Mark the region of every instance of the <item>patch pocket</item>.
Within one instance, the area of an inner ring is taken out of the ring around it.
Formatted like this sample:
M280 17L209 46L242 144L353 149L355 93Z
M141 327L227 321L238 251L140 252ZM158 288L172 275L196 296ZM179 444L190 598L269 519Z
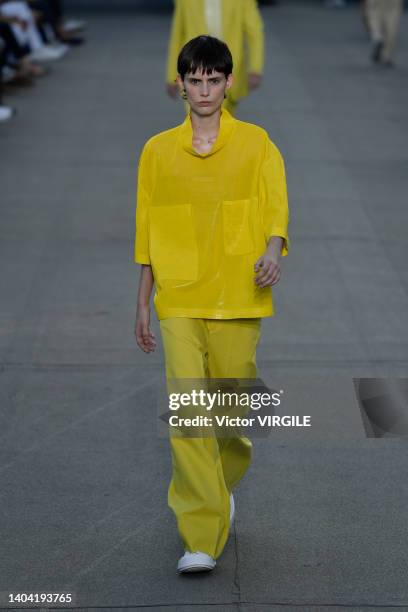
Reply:
M198 275L198 250L193 221L191 203L177 205L151 206L149 210L149 249L152 267L158 278L167 279L196 280Z
M240 200L225 200L222 202L223 220L223 226L224 248L226 254L233 255L239 255L251 253L254 249L254 245L252 235L250 219L250 199L242 199Z

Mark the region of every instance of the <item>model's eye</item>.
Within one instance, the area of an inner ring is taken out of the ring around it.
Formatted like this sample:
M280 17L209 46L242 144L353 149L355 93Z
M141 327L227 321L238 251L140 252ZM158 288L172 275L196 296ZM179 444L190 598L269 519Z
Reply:
M220 83L220 79L216 78L217 79L212 79L212 83L214 84L218 84Z
M191 83L195 85L196 84L199 82L198 79L191 79Z

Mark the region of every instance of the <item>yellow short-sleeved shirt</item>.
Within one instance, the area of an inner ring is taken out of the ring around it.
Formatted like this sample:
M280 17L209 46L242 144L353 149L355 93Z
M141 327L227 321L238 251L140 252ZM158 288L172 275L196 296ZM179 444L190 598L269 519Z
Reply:
M193 131L189 114L181 125L155 135L146 142L139 160L134 258L135 263L151 265L156 287L154 305L159 320L170 317L193 317L221 319L270 316L274 314L271 286L260 288L255 283L254 263L265 251L267 241L270 236L284 237L282 255L286 255L289 247L288 230L288 205L284 162L279 151L263 128L235 119L224 107L221 112L219 133L211 151L204 154L197 153L192 146Z

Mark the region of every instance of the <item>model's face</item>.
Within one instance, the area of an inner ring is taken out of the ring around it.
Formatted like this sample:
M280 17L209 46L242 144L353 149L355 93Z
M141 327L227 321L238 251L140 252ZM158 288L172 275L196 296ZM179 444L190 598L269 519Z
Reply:
M224 93L232 86L232 75L229 75L227 79L224 74L214 70L209 74L203 73L200 68L193 73L187 73L184 78L184 83L178 75L179 86L184 87L190 107L198 114L203 116L210 115L220 108L224 100Z

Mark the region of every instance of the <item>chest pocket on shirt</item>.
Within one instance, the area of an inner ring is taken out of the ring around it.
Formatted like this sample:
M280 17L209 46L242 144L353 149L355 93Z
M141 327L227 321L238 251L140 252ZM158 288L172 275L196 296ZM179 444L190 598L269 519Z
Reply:
M250 199L243 199L239 200L225 200L222 202L223 222L224 249L226 254L233 255L239 255L251 253L254 249L254 245L251 231L250 216Z
M192 215L191 203L176 205L151 206L149 210L149 250L154 273L161 279L173 279L196 280L198 273L198 251Z

